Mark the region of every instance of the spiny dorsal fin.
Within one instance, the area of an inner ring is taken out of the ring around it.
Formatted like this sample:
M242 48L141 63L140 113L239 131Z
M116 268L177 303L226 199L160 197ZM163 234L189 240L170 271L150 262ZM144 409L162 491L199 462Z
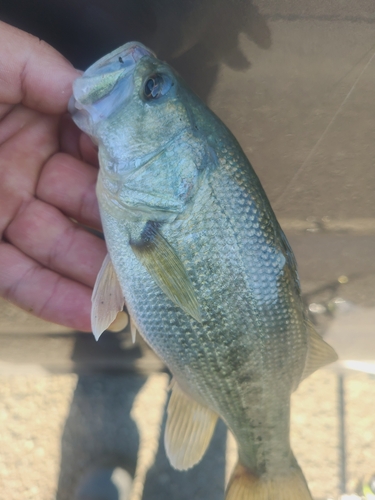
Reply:
M311 323L307 320L306 324L308 333L308 350L305 367L301 378L301 382L311 374L321 367L336 361L338 357L334 349L322 339L322 338L316 331Z
M217 415L207 407L203 406L192 399L184 393L176 382L172 383L172 392L168 406L167 415L167 421L165 433L165 444L166 452L172 466L179 470L185 470L190 468L201 460L211 440L217 421Z
M163 291L174 303L199 322L201 322L201 318L197 299L191 282L181 261L165 238L158 232L159 224L154 222L149 221L146 225L142 233L140 241L131 241L130 245L136 256L145 267L156 282Z
M91 314L91 324L94 335L97 341L100 336L110 325L116 318L118 312L123 310L124 304L124 297L109 255L108 253L103 262L100 270L97 276L91 299L92 303Z

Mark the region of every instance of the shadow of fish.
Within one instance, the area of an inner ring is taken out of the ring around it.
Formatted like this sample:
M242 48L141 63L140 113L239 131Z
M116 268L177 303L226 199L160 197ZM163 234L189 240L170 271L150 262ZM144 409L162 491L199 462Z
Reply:
M306 482L289 446L290 394L304 378L321 366L337 359L333 349L324 342L307 320L302 302L294 257L257 177L236 140L225 126L186 86L177 73L142 45L133 41L97 61L74 84L70 107L75 123L98 144L100 165L97 192L108 251L93 292L92 327L97 338L111 323L125 302L134 326L167 364L174 376L165 435L165 446L171 464L178 469L189 469L201 459L210 441L219 415L238 440L239 460L227 487L226 500L311 500Z

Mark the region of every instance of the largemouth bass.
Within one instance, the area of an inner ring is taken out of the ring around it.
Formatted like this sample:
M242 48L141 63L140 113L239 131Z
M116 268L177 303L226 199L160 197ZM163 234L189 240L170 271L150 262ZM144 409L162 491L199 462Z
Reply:
M178 74L143 45L135 42L126 44L92 65L74 84L70 107L75 123L98 144L100 168L97 184L97 193L108 253L98 277L93 294L92 326L96 337L108 326L125 303L133 325L168 366L174 376L165 435L166 450L171 463L177 469L188 469L200 460L208 446L218 417L222 418L237 440L240 458L227 488L226 500L311 500L306 482L291 449L289 440L290 396L301 380L320 367L336 359L336 354L313 329L304 312L294 256L257 177L235 138L220 120L191 92Z

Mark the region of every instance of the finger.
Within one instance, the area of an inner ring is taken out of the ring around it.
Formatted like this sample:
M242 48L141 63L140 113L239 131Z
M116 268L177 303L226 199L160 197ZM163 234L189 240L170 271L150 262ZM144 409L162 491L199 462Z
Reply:
M85 331L91 331L90 319L91 301L91 288L63 277L41 266L8 243L0 243L0 295L24 309L46 320L61 324L74 329Z
M98 156L98 148L86 134L82 132L75 124L69 115L64 115L61 120L60 141L60 148L62 152L69 154L74 157L82 160L98 168L99 167Z
M80 149L83 160L99 168L98 153L98 148L85 133L81 133L80 140Z
M5 232L5 238L26 255L46 267L60 274L89 286L93 287L98 272L106 254L105 241L86 231L66 217L54 207L38 200L34 200L25 207L9 225Z
M31 35L6 24L0 21L0 100L4 103L11 104L22 103L36 110L48 113L61 113L67 110L68 101L72 93L72 82L80 75L62 55L46 43Z
M59 153L50 158L43 169L36 190L36 196L40 199L56 207L69 216L81 223L100 230L101 226L98 204L95 192L95 188L98 170L94 167L77 159L73 158L67 154Z
M58 124L58 117L43 115L32 110L27 110L22 106L16 106L12 111L0 124L0 154L1 158L0 173L0 236L2 231L13 218L22 205L28 201L34 195L41 167L45 162L58 148L58 143L55 134Z
M80 148L80 137L82 133L75 124L71 118L69 114L65 114L61 117L60 126L60 150L78 159L82 159Z
M15 105L9 104L0 103L0 121L4 117L11 111L14 106Z

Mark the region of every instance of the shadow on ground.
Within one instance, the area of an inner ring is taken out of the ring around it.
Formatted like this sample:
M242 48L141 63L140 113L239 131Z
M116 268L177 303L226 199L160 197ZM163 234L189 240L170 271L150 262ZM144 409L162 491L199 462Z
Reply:
M73 500L74 492L80 479L88 470L98 467L122 467L134 475L139 445L139 438L137 426L130 416L130 412L135 398L147 378L142 376L125 374L126 375L94 375L80 376L74 394L62 437L61 464L56 500Z
M226 428L223 422L219 421L212 440L208 449L201 462L187 471L177 471L171 467L167 458L163 441L166 419L166 414L163 421L160 443L153 467L147 473L142 500L163 500L169 498L183 500L199 499L212 500L220 500L224 497L226 434Z

